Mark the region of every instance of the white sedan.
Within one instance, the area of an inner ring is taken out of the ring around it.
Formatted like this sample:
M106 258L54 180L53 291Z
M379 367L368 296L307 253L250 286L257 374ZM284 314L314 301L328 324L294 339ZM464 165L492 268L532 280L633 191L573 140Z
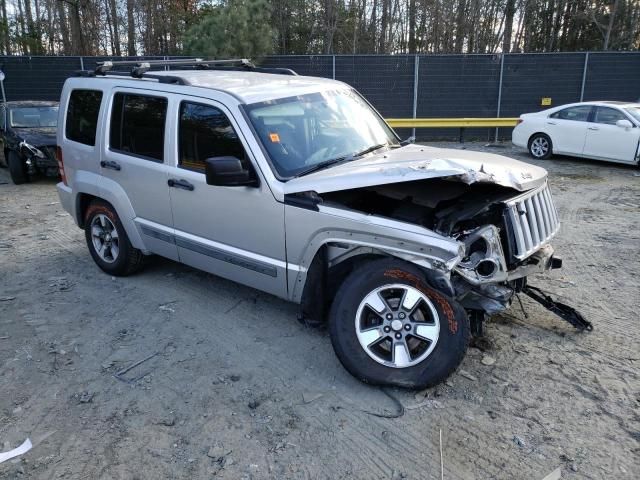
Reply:
M535 159L548 159L553 153L629 164L640 164L640 103L632 103L607 101L570 104L521 115L512 134L512 141L514 145L527 149Z

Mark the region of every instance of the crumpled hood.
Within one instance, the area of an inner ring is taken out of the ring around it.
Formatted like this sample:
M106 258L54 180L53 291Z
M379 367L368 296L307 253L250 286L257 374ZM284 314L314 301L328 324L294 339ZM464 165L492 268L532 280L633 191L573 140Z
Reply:
M380 153L332 167L298 178L292 179L284 184L284 194L313 191L319 193L433 178L457 177L464 183L491 183L524 191L534 188L544 183L548 173L543 168L496 154L463 150L439 148L419 145L407 145L407 146Z
M13 128L14 133L23 140L35 147L56 145L56 127L49 128L45 127L41 127L39 128Z

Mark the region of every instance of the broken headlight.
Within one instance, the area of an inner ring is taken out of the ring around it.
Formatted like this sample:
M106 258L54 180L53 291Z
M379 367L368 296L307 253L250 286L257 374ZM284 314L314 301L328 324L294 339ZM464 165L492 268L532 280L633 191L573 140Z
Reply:
M27 141L22 141L19 145L22 154L28 157L33 156L40 158L45 158L45 154L42 151L26 142Z
M464 233L457 238L462 241L465 248L465 252L463 257L454 270L471 283L476 285L484 283L491 283L505 281L507 280L507 270L506 263L500 239L499 231L497 227L493 225L486 225Z

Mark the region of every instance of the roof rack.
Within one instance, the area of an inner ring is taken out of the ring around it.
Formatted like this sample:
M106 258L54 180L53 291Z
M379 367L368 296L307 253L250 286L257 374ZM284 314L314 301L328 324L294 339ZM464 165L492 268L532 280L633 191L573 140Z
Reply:
M201 58L191 58L189 59L145 60L104 61L98 62L95 70L77 72L82 76L93 76L111 74L117 74L121 75L125 72L120 72L112 71L113 67L124 66L132 66L129 75L135 78L153 78L162 81L163 75L154 75L146 73L153 67L162 66L166 67L185 66L194 67L198 69L226 70L241 71L247 71L278 74L297 75L293 70L285 68L279 68L257 67L247 58L231 59L205 60ZM178 83L179 77L172 77L169 83Z

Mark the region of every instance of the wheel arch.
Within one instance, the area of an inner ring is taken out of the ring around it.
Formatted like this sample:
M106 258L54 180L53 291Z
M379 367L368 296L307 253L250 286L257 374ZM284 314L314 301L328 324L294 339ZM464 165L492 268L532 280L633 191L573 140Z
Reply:
M104 197L96 194L82 191L76 194L75 207L76 222L80 228L84 229L85 225L85 218L88 207L94 201L99 200L109 205L116 213L126 232L133 247L143 251L143 253L149 253L143 242L138 230L135 225L132 219L122 214L122 209Z
M531 143L533 139L536 135L543 135L549 138L551 142L551 146L553 150L553 148L554 142L552 137L548 132L541 130L537 130L530 134L527 140L527 148L530 148Z
M333 300L344 281L353 271L366 264L373 261L388 258L416 267L422 272L424 281L435 289L451 297L455 294L448 273L425 266L424 262L417 258L413 260L386 250L383 248L356 246L343 255L336 258L331 250L337 247L329 241L318 248L307 270L304 279L299 277L297 281L303 283L302 287L299 291L299 301L301 308L301 317L315 324L325 322ZM336 248L344 248L343 244Z

